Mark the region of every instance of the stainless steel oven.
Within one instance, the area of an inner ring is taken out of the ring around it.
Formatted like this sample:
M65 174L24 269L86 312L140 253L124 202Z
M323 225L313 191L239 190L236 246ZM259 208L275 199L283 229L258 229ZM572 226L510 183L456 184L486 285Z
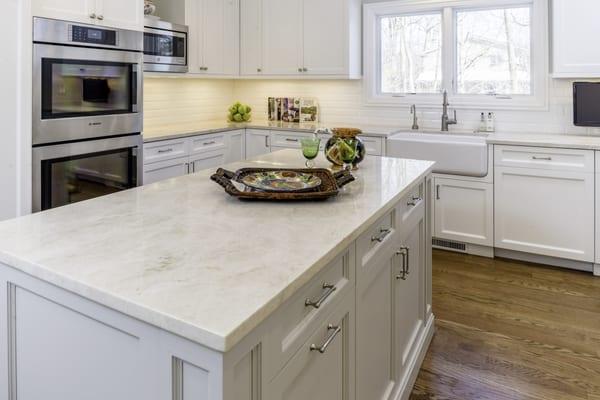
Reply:
M188 56L187 52L188 46L188 27L169 23L162 21L157 21L145 18L144 43L144 67L145 71L165 72L188 72Z
M141 184L143 167L142 152L143 142L141 134L125 136L34 147L33 152L33 211L36 212L69 204L136 187Z
M34 17L33 34L33 144L35 145L142 132L143 33Z

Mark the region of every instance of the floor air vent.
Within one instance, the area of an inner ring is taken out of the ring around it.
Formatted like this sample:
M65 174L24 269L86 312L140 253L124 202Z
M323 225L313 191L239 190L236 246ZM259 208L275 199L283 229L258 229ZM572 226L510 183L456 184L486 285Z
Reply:
M434 238L432 242L433 246L452 250L466 252L466 244L458 242L456 242Z

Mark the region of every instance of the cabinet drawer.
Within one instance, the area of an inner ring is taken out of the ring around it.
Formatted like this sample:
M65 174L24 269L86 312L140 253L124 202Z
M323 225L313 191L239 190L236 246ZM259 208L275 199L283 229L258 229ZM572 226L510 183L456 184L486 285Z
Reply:
M311 136L309 133L295 132L288 133L286 132L273 132L271 145L275 147L294 148L301 148L301 139Z
M188 152L187 153L186 138L173 140L161 141L148 143L144 145L144 152L143 156L144 160L144 164L146 164L187 156Z
M359 136L363 142L365 146L367 155L381 156L384 154L383 145L383 139L377 137Z
M390 211L357 239L357 268L360 270L370 262L378 253L382 252L384 248L391 245L394 241L396 234L394 219L394 211Z
M420 220L423 216L425 211L425 198L424 183L420 183L410 190L408 194L401 199L396 207L396 221L395 223L399 231L402 235L414 227Z
M218 133L220 134L215 134L195 136L190 139L190 154L197 154L209 152L224 149L226 148L226 135L229 133Z
M264 344L266 356L264 360L265 373L270 379L298 349L300 345L306 341L310 334L336 303L345 294L354 290L354 280L350 268L350 251L337 258L306 285L294 296L275 314L276 326L270 331Z
M495 166L530 168L569 171L594 172L594 152L590 150L565 149L555 148L532 147L510 146L500 146L496 145L494 152Z

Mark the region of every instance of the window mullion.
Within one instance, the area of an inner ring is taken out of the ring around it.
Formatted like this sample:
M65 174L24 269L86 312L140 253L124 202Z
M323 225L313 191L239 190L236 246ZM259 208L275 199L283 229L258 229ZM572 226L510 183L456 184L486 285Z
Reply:
M442 44L442 51L443 69L442 73L443 77L443 90L447 90L450 93L455 93L455 81L456 83L455 74L456 69L455 66L455 53L456 45L455 47L454 10L450 7L445 7L442 12L443 39Z

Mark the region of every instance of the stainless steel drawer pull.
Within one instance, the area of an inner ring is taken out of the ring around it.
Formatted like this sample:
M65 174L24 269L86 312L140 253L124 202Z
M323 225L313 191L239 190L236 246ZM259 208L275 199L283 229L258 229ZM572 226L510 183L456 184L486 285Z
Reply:
M381 228L379 234L371 237L371 242L375 242L375 241L380 243L391 233L391 229L387 228Z
M171 148L167 149L160 149L156 152L163 154L161 153L168 153L173 151L173 149Z
M341 326L335 326L331 324L329 324L327 328L328 332L331 332L325 341L321 346L318 346L314 344L311 344L310 349L310 351L317 351L322 354L325 353L330 344L331 344L337 335L341 332L342 328Z
M399 251L395 252L397 256L402 256L402 269L399 275L395 276L397 280L406 280L406 276L408 273L407 269L408 259L408 252L406 247L401 247Z
M440 200L440 185L436 185L436 199L439 200Z
M204 142L203 145L205 146L212 145L216 143L216 141L211 141L209 142Z
M300 141L298 139L286 138L285 140L289 142L296 142Z
M532 156L533 161L534 160L551 161L552 161L552 157L544 157Z
M306 299L305 302L305 306L308 307L312 307L316 309L319 309L324 302L337 288L332 284L325 283L321 286L324 290L324 291L318 300L314 301L310 299Z
M413 196L412 199L407 202L407 206L415 206L420 202L422 201L422 198L415 196Z

